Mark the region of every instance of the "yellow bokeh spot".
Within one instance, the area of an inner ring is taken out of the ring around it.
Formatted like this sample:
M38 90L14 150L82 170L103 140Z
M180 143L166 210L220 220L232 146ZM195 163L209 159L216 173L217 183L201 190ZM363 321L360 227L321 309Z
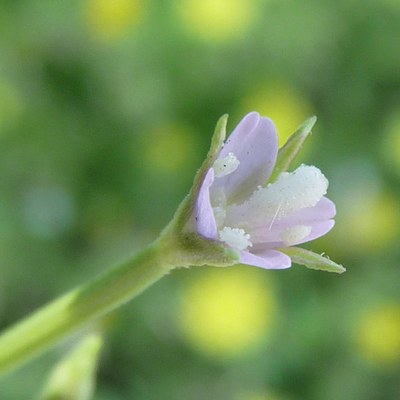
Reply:
M357 338L359 349L364 358L373 363L380 364L390 364L400 361L400 304L385 304L366 313L357 326Z
M387 125L386 131L383 139L382 146L383 159L390 167L394 167L397 173L400 174L400 111L394 115L388 120Z
M179 171L192 162L192 157L196 148L196 140L194 134L187 128L181 125L170 123L158 127L146 136L146 141L144 145L144 150L143 159L145 160L147 168L157 173L166 173Z
M240 355L257 344L270 331L275 305L275 299L271 284L260 277L257 271L244 267L234 267L223 269L209 270L201 275L186 288L183 294L181 308L181 326L184 337L193 347L211 357L222 359Z
M274 122L278 130L279 144L281 146L285 144L290 135L308 118L312 115L311 107L305 98L293 88L286 84L281 82L267 82L264 84L258 85L245 96L242 103L242 110L244 114L250 111L256 111L263 115L271 118Z
M86 0L86 16L89 29L95 37L105 41L112 41L120 39L127 35L132 27L138 24L142 18L144 13L145 0Z
M370 252L383 250L392 245L394 240L398 238L400 222L400 205L398 199L387 193L379 193L375 194L367 195L357 204L354 204L347 209L342 210L341 223L338 223L337 235L347 241L342 245L355 249L359 252ZM351 241L346 240L351 237Z
M177 7L181 18L187 30L202 39L213 42L218 42L236 39L244 33L254 21L257 14L257 6L258 0L177 0Z

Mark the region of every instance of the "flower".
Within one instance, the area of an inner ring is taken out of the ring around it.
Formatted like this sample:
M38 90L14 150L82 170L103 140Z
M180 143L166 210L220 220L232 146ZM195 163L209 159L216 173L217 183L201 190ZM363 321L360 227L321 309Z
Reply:
M227 247L239 251L241 263L268 269L282 269L291 267L291 258L283 252L286 248L313 240L325 234L334 226L335 204L325 196L329 182L319 169L313 166L302 165L292 172L281 172L274 181L270 179L276 163L278 154L278 141L275 126L269 118L262 117L254 111L245 116L232 133L219 152L216 160L206 173L196 198L194 214L197 232L205 238L224 243Z

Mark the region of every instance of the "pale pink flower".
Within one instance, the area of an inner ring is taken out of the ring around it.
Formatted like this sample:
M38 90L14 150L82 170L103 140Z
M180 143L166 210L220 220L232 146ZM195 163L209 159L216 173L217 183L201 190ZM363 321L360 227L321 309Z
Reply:
M335 204L325 196L328 186L328 181L319 169L313 166L302 165L292 172L283 172L272 182L268 182L274 169L278 152L278 142L275 126L269 118L262 117L254 111L245 116L232 133L221 150L214 164L207 172L200 188L195 206L195 217L198 233L209 239L221 242L227 246L240 252L240 263L271 269L283 269L291 266L291 259L281 249L313 240L325 234L334 226Z

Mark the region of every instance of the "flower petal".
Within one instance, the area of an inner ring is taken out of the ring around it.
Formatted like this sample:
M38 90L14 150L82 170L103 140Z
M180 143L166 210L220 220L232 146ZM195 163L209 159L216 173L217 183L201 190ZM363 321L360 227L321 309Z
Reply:
M240 260L241 263L262 268L267 269L283 269L291 267L291 259L286 255L276 250L268 249L266 250L260 251L255 254L251 253L247 251L241 251L241 255Z
M251 112L242 118L242 119L229 136L220 153L219 158L223 158L231 152L235 153L235 152L242 141L246 139L247 135L255 129L260 121L260 117L259 113L255 112Z
M322 197L320 201L313 207L304 208L297 211L280 220L274 220L266 222L264 226L247 227L247 231L251 236L253 243L257 243L276 242L280 241L280 232L285 229L299 225L310 226L312 227L321 222L329 220L336 215L336 210L335 205L332 201L325 197Z
M270 176L272 172L276 159L278 151L278 142L276 130L272 121L268 118L264 117L260 117L258 113L253 112L249 114L240 122L231 135L222 150L218 158L220 159L226 157L229 153L233 153L240 163L236 170L232 173L223 177L216 179L211 191L212 197L214 191L218 193L222 187L229 203L236 202L242 202L252 194L258 185L264 185Z
M286 243L282 240L281 233L282 231L277 230L277 229L269 231L266 229L263 231L259 231L255 234L250 235L252 240L253 246L252 250L255 251L266 248L270 249L277 248L281 248L288 247L288 243ZM311 232L306 236L300 240L294 241L289 245L292 246L311 241L316 239L324 235L332 229L335 223L335 220L329 220L325 221L313 222L305 226L311 227ZM293 227L297 227L294 224Z
M201 235L207 238L212 239L217 239L217 227L215 218L213 210L211 205L210 198L210 187L214 181L214 171L211 167L206 175L200 188L196 202L195 217L196 222L197 226L197 232Z
M285 218L280 221L279 220L279 224L285 225L289 223L292 224L300 224L307 225L313 222L317 222L325 220L332 219L336 214L336 208L334 203L329 199L323 196L315 206L301 209L297 211Z
M333 220L330 220L326 221L315 223L311 225L311 231L309 235L303 239L296 242L290 245L296 245L314 240L324 235L330 231L333 227L335 225L335 221Z

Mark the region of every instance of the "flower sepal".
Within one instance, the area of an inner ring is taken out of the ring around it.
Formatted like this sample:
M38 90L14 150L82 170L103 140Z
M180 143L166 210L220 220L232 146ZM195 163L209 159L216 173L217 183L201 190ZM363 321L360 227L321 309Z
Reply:
M228 247L224 243L208 239L197 233L195 214L196 203L200 189L208 172L213 165L219 154L226 138L226 128L228 116L226 113L217 122L206 159L196 174L191 190L181 203L172 220L165 229L160 237L160 241L165 243L169 248L173 247L175 253L179 252L178 258L181 260L183 266L200 266L207 265L219 267L231 266L239 263L240 257L239 252L234 249Z
M194 181L189 193L184 199L178 208L173 219L168 226L167 229L173 228L177 233L184 231L182 230L188 231L188 225L194 225L196 221L192 221L193 211L195 208L196 199L207 173L217 158L225 140L226 136L226 130L228 115L224 114L218 121L215 128L211 143L210 149L205 160L195 175Z
M317 116L313 116L308 119L292 134L284 145L279 149L274 169L268 182L274 182L278 176L283 172L288 171L292 162L295 158L301 149L305 141L312 132L312 128L313 128L317 120Z
M179 237L180 251L181 252L180 259L188 261L182 266L204 266L206 265L216 267L223 267L232 266L240 263L240 253L238 250L228 247L224 243L207 239L196 233L184 233Z
M346 271L346 269L342 265L338 264L331 260L327 257L302 248L296 247L287 247L279 250L290 257L293 263L299 264L304 266L310 269L336 273L340 274Z

